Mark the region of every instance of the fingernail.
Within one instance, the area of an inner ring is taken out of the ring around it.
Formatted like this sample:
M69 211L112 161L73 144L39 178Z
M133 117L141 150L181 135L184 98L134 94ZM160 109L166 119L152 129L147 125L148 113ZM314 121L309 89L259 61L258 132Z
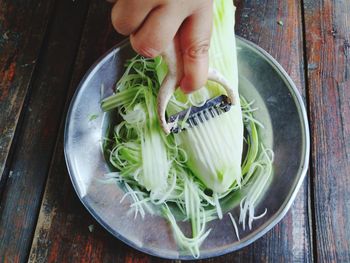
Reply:
M192 92L193 90L193 89L190 83L189 82L188 78L184 77L181 81L180 83L180 87L182 91L186 94L188 94Z

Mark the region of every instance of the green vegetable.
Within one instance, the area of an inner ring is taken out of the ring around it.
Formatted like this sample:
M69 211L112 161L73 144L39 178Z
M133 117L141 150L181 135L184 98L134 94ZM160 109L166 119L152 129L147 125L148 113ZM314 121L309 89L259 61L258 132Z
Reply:
M92 121L98 118L100 116L97 114L91 114L89 117L89 121Z
M216 0L214 3L214 26L209 53L209 63L211 67L221 72L234 88L234 93L237 99L236 103L229 112L212 118L202 124L198 119L196 129L188 129L188 131L180 133L178 140L180 144L188 155L187 165L198 178L209 188L218 193L222 193L226 191L231 187L236 186L241 184L241 160L243 145L243 124L238 91L238 74L236 52L236 44L234 34L234 19L235 9L231 1L223 0ZM199 105L207 100L225 93L224 89L216 83L208 82L207 87L201 89L188 96L183 94L179 88L175 95L176 102L171 100L167 113L172 114L189 107ZM164 78L166 65L161 60L157 69L160 82ZM178 105L180 101L184 105Z
M101 102L102 110L108 111L116 108L123 120L115 126L112 132L112 140L105 144L110 163L117 169L106 176L106 182L116 182L124 187L125 195L121 201L128 197L133 201L130 208L135 210L135 218L139 213L143 218L147 212L152 213L156 210L161 211L168 220L173 230L174 236L179 246L197 258L200 253L199 247L212 230L206 228L206 223L217 218L222 218L227 209L220 208L223 201L229 199L233 193L241 193L244 197L241 201L241 211L239 221L245 227L246 220L251 228L253 220L259 218L254 215L254 207L261 197L272 173L272 155L270 150L264 148L259 139L258 128L259 122L255 120L251 103L248 103L238 95L238 82L234 32L234 7L230 0L214 0L214 28L210 52L210 66L220 71L235 88L237 99L236 103L229 111L176 135L166 136L160 127L157 117L156 99L161 82L167 72L167 68L161 57L150 59L137 56L127 63L125 73L116 85L116 93ZM185 95L178 89L168 105L167 113L172 114L188 108L192 105L200 105L203 101L225 93L224 89L216 83L208 82L206 87L190 95ZM192 233L183 233L177 224L178 219L191 221ZM247 153L242 163L243 142L246 141ZM230 215L238 239L239 232L232 215ZM243 139L243 125L247 132L247 138Z

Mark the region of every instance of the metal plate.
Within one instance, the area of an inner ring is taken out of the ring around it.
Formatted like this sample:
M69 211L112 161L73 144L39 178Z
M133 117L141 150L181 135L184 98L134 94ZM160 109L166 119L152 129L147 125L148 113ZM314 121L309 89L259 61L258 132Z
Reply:
M278 63L268 54L264 50L245 40L237 37L237 49L240 80L240 93L249 100L255 100L258 108L257 118L265 125L265 129L262 133L265 145L272 147L275 153L274 174L268 189L268 194L263 197L256 208L256 214L263 212L267 207L267 214L261 219L254 221L252 230L240 231L241 241L237 241L233 228L228 216L224 216L223 220L215 220L208 224L212 231L201 247L201 259L221 255L241 248L251 243L263 235L280 221L290 207L302 183L308 167L309 149L309 132L306 111L301 97L291 79ZM102 152L102 139L104 135L105 127L109 117L100 110L101 90L101 85L105 91L104 97L112 93L112 87L123 72L126 59L132 58L134 54L128 42L123 42L105 55L88 71L82 80L72 100L66 121L64 146L66 160L70 176L75 189L81 201L95 218L111 233L118 238L133 247L146 253L165 258L180 259L192 259L191 255L179 251L173 237L170 227L165 219L157 215L147 215L143 220L139 217L134 220L134 215L128 212L131 201L127 198L120 204L124 192L114 184L104 184L99 181L109 169ZM236 205L231 212L238 217L239 210Z

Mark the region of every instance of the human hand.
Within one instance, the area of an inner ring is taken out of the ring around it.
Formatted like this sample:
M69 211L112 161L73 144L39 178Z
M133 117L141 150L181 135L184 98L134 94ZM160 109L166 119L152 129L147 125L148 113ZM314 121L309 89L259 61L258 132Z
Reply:
M112 10L111 17L114 28L120 33L124 35L130 35L130 41L133 48L136 52L146 57L156 57L165 51L175 36L179 38L180 47L183 60L183 70L184 74L180 84L181 89L187 93L199 88L203 86L207 80L208 68L208 51L210 43L212 20L212 0L117 0Z

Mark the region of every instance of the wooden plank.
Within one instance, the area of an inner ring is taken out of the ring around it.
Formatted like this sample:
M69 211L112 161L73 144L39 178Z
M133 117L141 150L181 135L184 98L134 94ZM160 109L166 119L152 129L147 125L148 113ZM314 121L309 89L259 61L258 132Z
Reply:
M2 177L9 154L10 148L19 118L28 89L28 84L33 73L48 21L53 8L54 0L26 0L24 1L0 1L0 113L0 187L2 183Z
M1 202L0 213L0 261L17 262L22 262L26 260L32 243L32 239L41 202L42 195L44 191L46 178L56 140L66 96L78 46L86 15L88 9L89 1L76 1L66 0L57 2L42 50L35 73L31 82L31 94L24 109L23 120L16 145L13 150L12 161L9 166L10 175L5 184Z
M96 222L79 201L73 188L67 172L63 151L63 132L64 120L62 120L60 132L60 137L56 147L41 208L29 258L29 262L118 262L122 261L126 258L132 259L137 257L144 258L143 254L136 252L112 236ZM110 13L111 5L102 0L92 0L89 9L77 59L75 65L73 76L70 87L66 109L67 110L69 102L81 78L92 64L105 52L117 43L121 41L122 37L116 33L112 27L110 20Z
M66 170L63 152L63 127L62 125L60 139L55 152L55 156L53 160L30 256L30 262L61 262L69 259L75 262L169 262L164 260L148 256L130 248L106 232L88 213L80 203L72 187ZM273 56L279 60L295 81L300 90L304 93L304 85L301 18L301 7L298 0L289 1L287 5L273 1L242 1L238 1L237 28L238 34L251 40L269 51ZM287 261L308 262L312 261L310 240L307 215L307 195L308 185L306 181L299 193L291 210L280 224L258 241L244 249L215 259L218 262L224 262ZM109 11L100 0L95 0L91 7L77 63L77 68L70 88L74 90L80 78L93 61L113 44L110 40L115 36L106 17L109 17ZM285 23L283 27L277 24L280 19ZM96 46L103 46L103 50L95 50ZM94 225L94 230L90 233L89 226ZM96 45L96 39L100 41ZM213 260L204 260L209 262Z
M310 118L312 134L312 145L313 197L315 225L316 225L315 242L316 255L319 262L350 262L350 202L349 176L350 172L350 35L350 2L346 1L316 0L318 1L305 0L304 4L305 14L306 50L308 69L307 75L309 87L308 91Z

